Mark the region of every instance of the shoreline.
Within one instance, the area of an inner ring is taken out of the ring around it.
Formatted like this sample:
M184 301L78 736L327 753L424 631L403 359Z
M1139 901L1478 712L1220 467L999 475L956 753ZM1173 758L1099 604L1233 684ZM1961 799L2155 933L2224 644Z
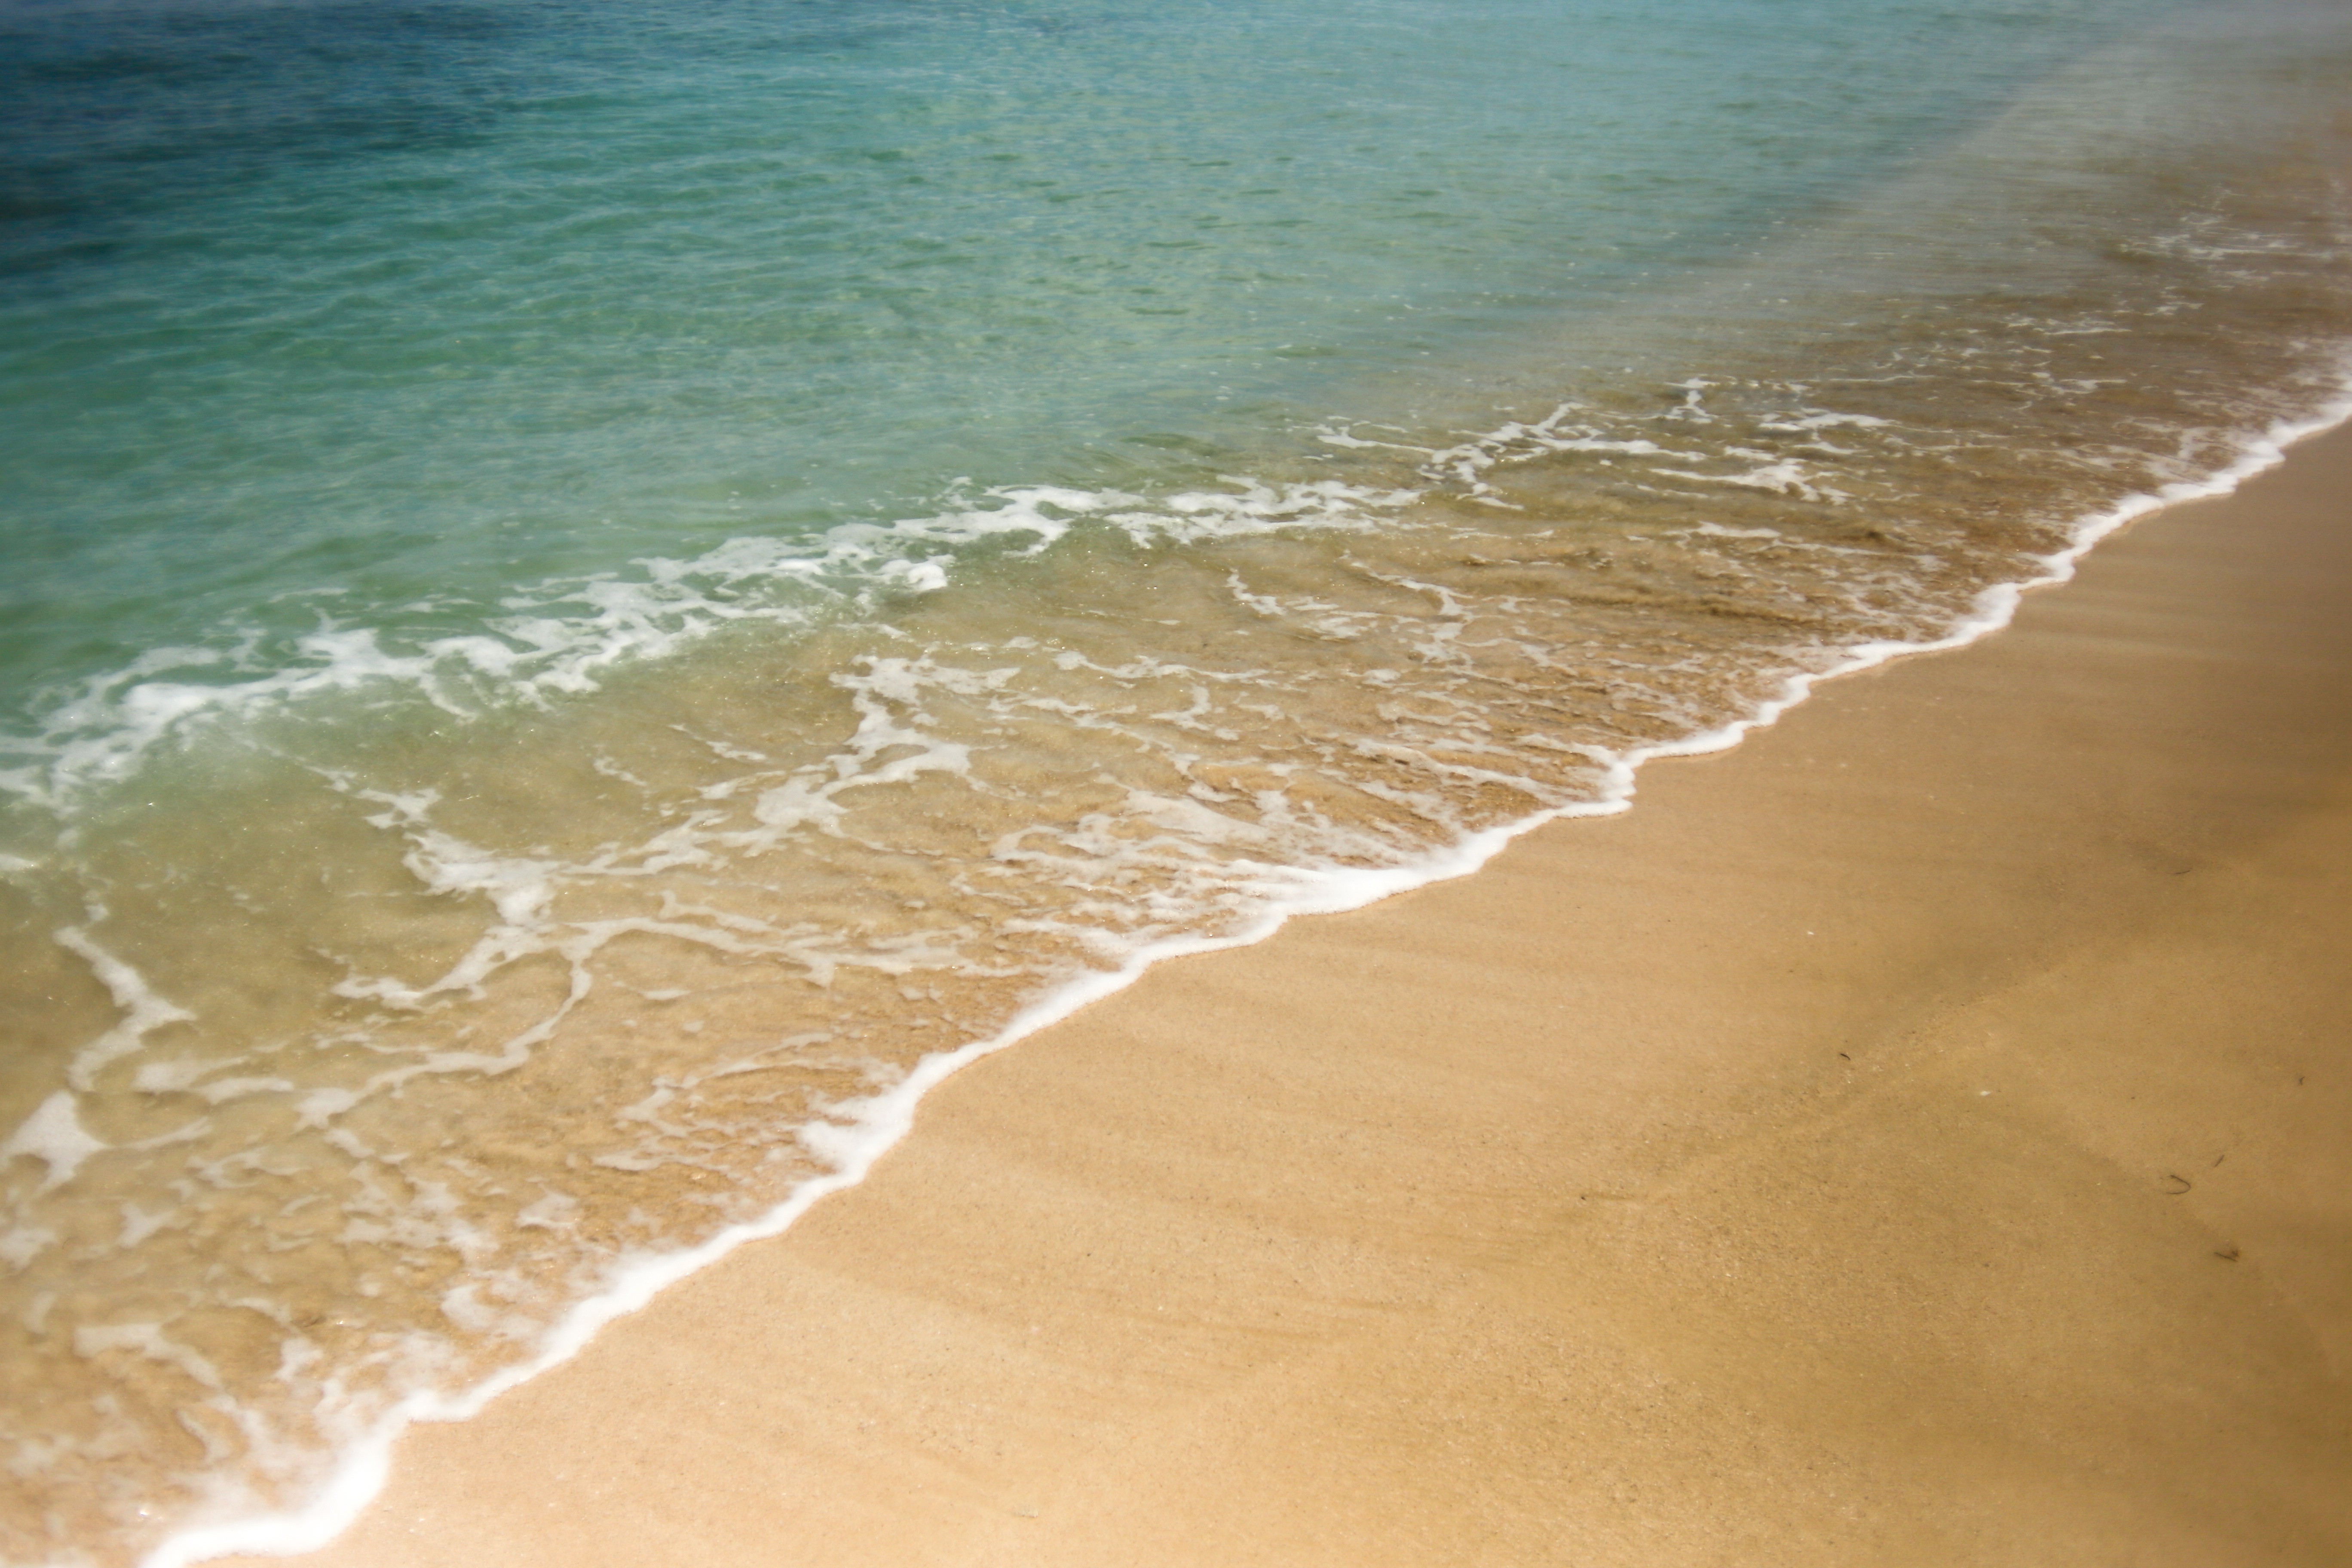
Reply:
M454 1497L415 1498L417 1488L415 1470L426 1449L478 1447L461 1442L464 1434L491 1426L503 1429L523 1421L528 1431L529 1415L507 1418L509 1408L519 1408L517 1401L558 1406L573 1414L565 1419L576 1422L582 1410L611 1399L587 1391L598 1380L627 1379L621 1366L632 1353L642 1352L650 1337L670 1336L687 1347L688 1360L736 1361L736 1354L716 1344L702 1343L702 1356L697 1357L690 1352L699 1340L708 1340L687 1328L696 1309L683 1298L714 1293L723 1295L744 1287L719 1282L723 1275L733 1280L765 1274L772 1288L777 1285L777 1275L793 1276L795 1270L823 1266L822 1260L830 1259L836 1268L845 1247L847 1256L860 1256L859 1245L840 1240L839 1232L880 1226L862 1246L875 1248L877 1257L896 1255L903 1261L911 1256L919 1260L911 1272L925 1279L934 1275L941 1264L930 1252L931 1242L921 1244L923 1249L910 1254L900 1233L911 1225L928 1237L939 1222L917 1215L905 1209L906 1197L892 1193L859 1201L879 1183L903 1189L912 1183L916 1191L929 1184L935 1199L943 1194L971 1188L975 1171L982 1176L983 1188L992 1182L1001 1186L1008 1178L1007 1167L1018 1167L1024 1157L1024 1144L1033 1147L1050 1126L1060 1125L1058 1112L1029 1110L1026 1114L1036 1119L1038 1125L999 1127L989 1138L975 1145L970 1137L974 1113L960 1107L968 1099L980 1105L1001 1102L1009 1091L1014 1099L1043 1092L1079 1106L1098 1094L1095 1077L1090 1070L1074 1074L1066 1061L1058 1068L1045 1065L1045 1056L1057 1052L1068 1058L1073 1052L1098 1052L1106 1048L1101 1042L1123 1034L1132 1037L1147 1022L1166 1032L1176 1027L1170 1020L1192 1016L1193 1002L1204 993L1224 993L1237 988L1246 991L1255 984L1265 998L1276 1004L1268 1010L1286 1018L1286 1027L1279 1044L1269 1047L1276 1055L1255 1060L1245 1069L1293 1076L1293 1064L1303 1055L1329 1069L1331 1047L1301 1047L1300 1036L1312 1032L1312 1026L1291 1016L1296 1008L1286 1005L1301 994L1319 996L1327 1004L1345 1005L1353 988L1330 974L1328 962L1334 949L1344 956L1349 951L1347 941L1336 939L1332 928L1353 923L1410 929L1416 922L1412 908L1443 895L1447 905L1492 903L1481 891L1503 898L1506 892L1524 901L1528 896L1529 875L1524 868L1507 879L1515 888L1488 887L1507 862L1554 861L1552 879L1563 885L1533 896L1556 900L1561 893L1600 896L1607 890L1598 885L1612 879L1600 871L1576 864L1587 858L1586 852L1601 847L1587 840L1597 832L1608 832L1615 824L1570 822L1547 826L1509 847L1479 878L1429 885L1357 913L1291 927L1265 943L1182 963L1162 963L1132 988L1097 1004L1076 1020L1054 1024L1012 1058L997 1058L973 1074L961 1074L953 1084L943 1086L927 1098L920 1115L940 1125L935 1133L929 1125L924 1138L907 1145L870 1178L865 1186L842 1195L835 1204L824 1205L768 1247L750 1248L677 1287L635 1318L614 1324L568 1365L547 1373L527 1390L510 1394L494 1408L466 1426L413 1432L403 1445L401 1463L396 1466L392 1489L350 1536L324 1554L320 1561L362 1563L363 1561L426 1561L415 1554L430 1544L419 1542L413 1532L400 1531L408 1537L392 1558L380 1554L394 1543L381 1521L406 1510L412 1519L419 1509L436 1514L458 1500ZM1740 770L1740 762L1769 742L1785 773L1785 754L1790 747L1804 743L1807 732L1813 729L1862 724L1862 715L1873 716L1880 730L1918 729L1921 713L1904 710L1904 702L1889 700L1884 710L1870 703L1860 693L1895 678L1908 684L1954 685L1952 680L1937 681L1932 676L1914 676L1919 670L1946 670L1970 659L1984 658L1988 650L2007 648L2019 633L2014 626L2010 638L1997 638L1946 661L1901 661L1881 666L1852 681L1842 681L1823 695L1831 697L1831 703L1807 702L1801 714L1791 715L1778 730L1749 737L1745 745L1705 769L1658 770L1644 780L1653 796L1643 811L1619 822L1643 824L1644 830L1631 837L1663 841L1663 847L1649 846L1650 855L1688 853L1687 841L1696 834L1703 837L1706 833L1726 831L1719 823L1710 828L1705 819L1708 811L1738 816L1741 784L1702 785L1694 782L1718 770L1725 775ZM2145 521L2119 545L2102 551L2087 567L2084 573L2098 572L2104 577L2128 575L2134 570L2137 557L2149 555L2152 548L2144 544L2142 531L2162 529L2169 535L2187 526L2194 532L2196 513L2202 508L2237 509L2260 514L2271 491L2308 484L2305 473L2331 466L2338 474L2352 465L2352 436L2340 429L2308 442L2282 468L2250 482L2235 493L2217 500L2180 502L2165 510L2160 517ZM1789 1091L1787 1054L1777 1047L1749 1060L1707 1064L1717 1071L1745 1072L1748 1079L1742 1092L1769 1099L1775 1093ZM1424 1011L1433 1005L1432 998L1442 998L1441 1010L1471 1006L1472 999L1462 995L1461 977L1424 977L1413 993ZM810 1425L804 1437L821 1437L827 1401L815 1394L818 1383L795 1382L790 1397ZM1893 998L1882 997L1874 1002L1855 995L1842 995L1836 1005L1850 1012L1899 1012L1906 1002L1916 1006L1921 1002L1916 985ZM477 1495L480 1489L459 1489L471 1497L474 1505L487 1509L496 1517L541 1501L534 1492L520 1498L488 1489L488 1495ZM1425 1217L1442 1215L1447 1211L1446 1195L1454 1180L1433 1175L1417 1198L1418 1209ZM1121 1134L1119 1125L1129 1107L1110 1110L1086 1124L1089 1138L1117 1142ZM1653 1114L1666 1118L1661 1126L1680 1121L1685 1111L1665 1109L1673 1099L1661 1083L1640 1088ZM2037 596L2029 602L2027 616L2041 621L2067 619L2066 614L2056 609L2037 616L2035 612L2049 605L2073 602L2084 590L2071 588L2065 595ZM1796 771L1797 778L1779 778L1772 784L1784 795L1799 785L1804 774L1821 772L1816 787L1825 787L1832 782L1832 772L1853 757L1829 765L1827 772L1810 763ZM1726 976L1717 974L1712 978L1718 1002L1742 1005L1747 1000L1740 985L1726 984ZM531 1561L529 1552L551 1547L535 1547L530 1540L509 1540L501 1550L501 1561ZM1916 840L1919 825L1900 815L1878 826L1886 830L1885 837L1899 842L1906 830ZM878 1552L871 1560L906 1560L905 1552L913 1552L920 1561L933 1558L925 1554L935 1548L908 1544ZM713 1542L683 1542L676 1547L678 1561L698 1560L709 1561ZM542 1455L553 1456L572 1446L542 1429L538 1439L529 1444ZM2221 606L2176 606L2163 612L2140 612L2160 623L2168 616L2179 620L2182 616L2193 617ZM1660 816L1677 812L1676 797L1698 795L1696 820L1678 815L1673 823L1660 822ZM1549 1095L1572 1090L1573 1085L1556 1081L1557 1068L1533 1073ZM2047 692L2032 692L2014 699L2014 705L2028 710L2053 706L2053 698ZM1465 1195L1475 1197L1479 1189L1475 1171L1453 1171ZM831 1553L817 1552L809 1561L866 1562L866 1558L837 1554L842 1542L834 1542ZM1313 1093L1308 1101L1360 1091L1327 1082ZM1525 1126L1493 1135L1506 1144L1524 1140L1529 1131ZM937 1169L943 1161L951 1165L961 1162L971 1168L951 1178L942 1178ZM1623 1000L1604 998L1597 992L1583 998L1588 1003L1601 1002L1603 1014L1612 1005L1622 1010ZM1685 898L1711 899L1715 889L1684 886L1678 889ZM806 1459L801 1447L794 1444L779 1445L777 1457ZM1531 1069L1515 1058L1501 1076L1527 1078ZM1605 1205L1626 1200L1612 1192L1596 1192L1586 1196ZM1413 1059L1410 1049L1402 1052L1414 1071L1451 1065ZM2339 764L2352 737L2335 737L2334 761ZM583 1558L577 1552L557 1552L549 1561L602 1561L593 1556ZM763 1519L754 1526L763 1541L778 1526L774 1519ZM640 1541L625 1555L631 1561L641 1561L652 1547ZM1585 945L1608 947L1609 942L1599 930L1586 933ZM1218 984L1197 978L1213 968L1222 966L1221 972L1230 976ZM1431 1159L1427 1137L1410 1143L1419 1158ZM1467 1089L1456 1082L1449 1087L1456 1094L1469 1094L1474 1100L1492 1091ZM1003 1088L1008 1071L1018 1076L1024 1087L1016 1093ZM898 1295L882 1279L866 1282L869 1289ZM1932 709L1945 700L1932 695L1908 700ZM796 1264L782 1255L795 1250L795 1240L809 1237L799 1248L803 1257ZM2136 558L2109 564L2109 552L2119 550ZM1624 1028L1623 1018L1610 1019L1598 1026L1602 1034L1612 1027ZM1743 771L1767 773L1775 765L1770 759ZM2142 662L2163 663L2165 656L2160 652L2140 654ZM1955 968L1954 962L1947 956L1928 966L1937 970ZM1446 1267L1458 1273L1468 1266L1463 1258L1449 1259ZM1685 1040L1680 1046L1683 1055L1706 1055ZM2117 902L2112 913L2137 909L2127 898ZM1445 1130L1457 1143L1465 1136L1464 1129L1458 1124ZM1510 975L1508 984L1525 984L1531 979L1525 972ZM1061 1044L1074 1037L1084 1037L1095 1043L1075 1047ZM625 1338L635 1344L635 1351L607 1347ZM1408 1274L1435 1267L1425 1258L1406 1270ZM1146 1106L1175 1087L1162 1082ZM1826 721L1807 716L1832 710L1840 718ZM1748 801L1744 809L1769 811L1765 802ZM858 1407L859 1401L831 1405L835 1413ZM1816 1084L1802 1089L1805 1095L1817 1097L1826 1092ZM1397 951L1412 952L1418 939L1397 943ZM990 1087L969 1089L963 1087L977 1078L984 1078ZM970 1261L973 1238L965 1237L962 1255ZM1642 886L1643 876L1616 879L1632 886ZM2074 605L2074 618L2079 619L2094 607ZM1654 884L1658 880L1654 861L1646 873L1647 882ZM666 1331L658 1326L666 1318L684 1320ZM2055 686L2067 685L2065 669L2056 671ZM434 1557L432 1561L480 1561L468 1557ZM1949 748L1951 742L1942 737L1927 737L1931 745L1938 742ZM1217 1006L1209 1006L1200 1015L1205 1019L1217 1014ZM1361 1224L1378 1226L1377 1217L1359 1216ZM1244 1070L1232 1063L1222 1064L1222 1071ZM1186 1561L1181 1554L1175 1557L1155 1556L1158 1561ZM1038 1549L1036 1542L1018 1549L1025 1553ZM1595 1082L1609 1082L1613 1075L1604 1072ZM1521 1150L1521 1159L1535 1159L1532 1152ZM1674 849L1677 837L1686 841L1680 851ZM1115 1081L1119 1075L1114 1070L1102 1075ZM2244 693L2234 694L2231 704L2242 701ZM1518 1223L1503 1225L1504 1232L1516 1229ZM2080 548L2087 548L2096 535L2085 539ZM1175 993L1177 996L1150 995L1148 993ZM1915 968L1919 955L1913 952L1909 956ZM1193 998L1178 999L1184 992L1195 994ZM2148 670L2139 671L2141 681L2145 685ZM987 1561L993 1558L984 1554L970 1560ZM1171 1266L1181 1261L1181 1256L1167 1260ZM1788 734L1796 734L1796 740L1775 739ZM1118 1184L1109 1184L1114 1196L1119 1191ZM951 1260L957 1254L952 1247L945 1254ZM805 1290L805 1279L792 1288ZM1957 969L1967 971L1970 966L1963 961ZM1713 1097L1700 1095L1700 1103L1705 1104ZM1526 1028L1528 1019L1520 1017L1519 1027ZM556 1393L541 1394L534 1391L554 1389ZM1557 1003L1556 1007L1570 1008L1570 1003ZM1022 1518L1018 1510L1012 1510L1011 1518ZM1709 918L1721 921L1721 913L1711 913ZM1848 691L1858 695L1839 700ZM613 1561L622 1560L617 1547ZM1747 963L1761 955L1747 954ZM830 1496L835 1489L818 1489ZM2240 627L2241 632L2252 635L2248 627ZM1244 1011L1256 1010L1263 1001ZM625 1500L614 1500L616 1505L625 1505ZM1498 1120L1507 1122L1507 1110ZM1948 975L1940 984L1952 984ZM2340 784L2343 770L2336 771ZM1350 1560L1371 1561L1360 1555ZM1246 979L1238 976L1237 972L1246 973ZM951 1215L956 1205L947 1205Z

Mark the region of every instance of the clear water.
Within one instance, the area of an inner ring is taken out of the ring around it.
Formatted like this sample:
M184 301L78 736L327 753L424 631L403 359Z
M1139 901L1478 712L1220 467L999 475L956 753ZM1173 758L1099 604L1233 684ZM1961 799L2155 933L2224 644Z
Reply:
M2340 401L2351 310L2343 180L2352 19L2333 5L1580 0L380 5L0 3L0 1353L13 1394L0 1426L0 1559L120 1563L187 1526L300 1502L404 1394L465 1387L535 1354L551 1323L636 1263L771 1209L840 1157L835 1128L929 1052L993 1036L1022 1008L1161 942L1231 932L1364 869L1409 874L1471 833L1604 795L1625 752L1717 726L1866 642L1933 640L2121 497L2225 469L2263 430Z
M299 642L324 622L403 652L480 630L520 587L703 553L734 537L807 539L845 520L934 510L950 483L1150 487L1248 463L1316 417L1393 414L1397 371L1423 357L1475 364L1560 319L1745 254L1995 114L2034 77L2166 8L2132 0L2060 6L1698 5L1662 17L1644 5L26 5L5 13L10 202L0 335L10 459L0 480L9 571L0 649L23 733L57 713L62 693L166 647L242 653L249 672L315 664ZM234 678L210 664L179 668L199 685Z

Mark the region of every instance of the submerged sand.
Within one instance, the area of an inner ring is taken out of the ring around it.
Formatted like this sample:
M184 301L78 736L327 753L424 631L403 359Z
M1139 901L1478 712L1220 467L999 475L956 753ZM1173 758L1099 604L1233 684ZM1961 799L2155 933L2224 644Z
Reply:
M414 1431L377 1505L317 1563L342 1565L954 1564L1930 1563L2339 1564L2352 1560L2352 433L2333 433L2233 496L2147 519L1988 642L1835 683L1774 729L1721 757L1653 766L1632 814L1531 834L1475 877L1290 928L1260 947L1182 962L950 1081L868 1182L690 1280L470 1423Z

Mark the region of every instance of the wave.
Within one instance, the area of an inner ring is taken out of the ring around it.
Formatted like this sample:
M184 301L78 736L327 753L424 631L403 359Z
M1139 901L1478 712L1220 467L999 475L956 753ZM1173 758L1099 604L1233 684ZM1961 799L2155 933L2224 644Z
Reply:
M797 1184L786 1198L752 1219L727 1226L691 1248L628 1261L604 1290L574 1305L540 1342L536 1353L456 1394L426 1392L403 1399L345 1447L332 1479L301 1510L191 1531L173 1536L143 1560L143 1568L178 1568L240 1552L292 1555L327 1545L370 1504L387 1478L393 1444L414 1423L468 1419L494 1397L576 1356L604 1325L646 1305L662 1290L749 1243L781 1235L822 1199L862 1181L877 1162L910 1131L919 1100L954 1072L1071 1016L1083 1007L1133 984L1161 961L1259 943L1295 918L1358 909L1413 888L1473 874L1519 836L1556 822L1622 813L1633 803L1640 770L1651 762L1727 751L1752 731L1773 724L1827 680L1915 655L1959 649L2010 625L2028 592L2066 584L2092 548L2132 521L2165 507L2224 495L2284 461L2294 443L2352 421L2352 376L2337 398L2316 416L2280 424L2246 441L2233 461L2211 475L2129 495L2074 522L2065 546L2032 560L2029 574L1985 587L1952 628L1934 639L1859 644L1825 669L1789 676L1775 693L1738 718L1696 734L1599 757L1601 783L1593 798L1560 805L1466 837L1408 864L1372 869L1325 869L1297 874L1286 893L1268 897L1245 925L1220 935L1164 938L1122 954L1116 967L1096 971L1033 1003L990 1037L925 1056L887 1089L834 1104L798 1135L827 1169ZM1484 454L1528 443L1559 451L1558 424L1566 409L1531 426L1510 427L1457 450ZM1796 422L1801 429L1876 422L1865 416L1815 415Z

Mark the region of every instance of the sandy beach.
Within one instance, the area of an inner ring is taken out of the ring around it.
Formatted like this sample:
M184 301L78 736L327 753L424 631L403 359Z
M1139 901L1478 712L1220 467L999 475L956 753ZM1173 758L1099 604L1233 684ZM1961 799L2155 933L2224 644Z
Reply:
M1260 947L1165 964L1130 990L955 1078L868 1182L668 1293L472 1422L412 1432L383 1496L320 1565L1188 1565L1967 1563L2338 1564L2352 1560L2352 432L2334 432L2237 493L2144 519L1986 642L1843 680L1730 753L1652 766L1632 813L1532 833L1476 876L1290 928Z

